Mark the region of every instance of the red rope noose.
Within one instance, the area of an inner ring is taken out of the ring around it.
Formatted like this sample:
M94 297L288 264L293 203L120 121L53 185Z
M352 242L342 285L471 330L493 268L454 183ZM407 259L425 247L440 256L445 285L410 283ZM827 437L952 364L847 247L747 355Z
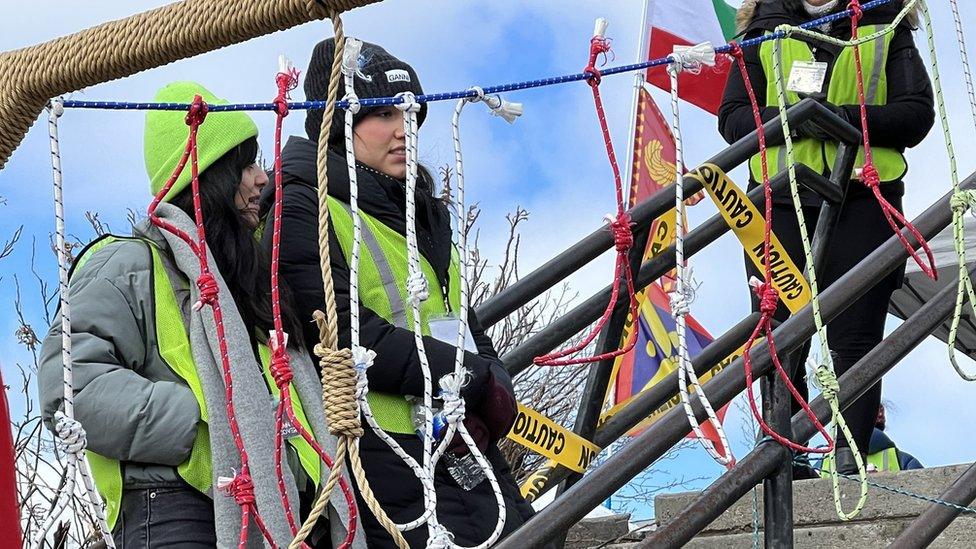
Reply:
M148 209L149 220L155 225L177 236L188 243L200 262L200 274L196 282L200 292L200 300L193 305L194 310L200 310L206 305L211 306L215 321L225 385L226 404L229 425L241 462L241 468L224 488L242 509L239 548L244 549L247 543L247 530L252 515L259 529L272 547L277 547L258 511L255 501L253 484L249 472L249 459L240 434L233 401L233 386L218 287L208 264L206 240L199 187L196 138L198 129L206 117L208 108L200 95L196 95L185 119L189 128L189 135L183 155L168 182L154 198ZM155 211L184 169L189 158L191 165L191 183L197 232L197 241L183 231L158 217Z
M743 360L747 393L752 412L763 432L782 445L799 452L828 454L833 450L835 442L791 381L789 375L782 366L776 350L772 326L772 321L778 305L778 293L773 284L770 252L772 229L772 194L768 169L765 133L757 99L747 70L740 45L733 41L730 45L751 104L753 116L757 129L765 203L765 214L763 252L764 281L753 285L754 289L760 300L760 319L745 345L743 352ZM760 334L764 335L773 364L789 391L827 442L827 447L810 447L795 443L777 432L765 422L755 402L753 387L752 361L750 351L755 340Z
M272 350L271 373L280 395L276 415L275 456L275 470L279 489L292 533L297 533L297 528L290 505L282 469L283 426L285 416L300 435L318 454L328 468L332 469L335 465L332 459L298 420L294 412L291 398L290 385L293 375L287 350L287 339L282 323L278 276L279 268L281 217L283 194L281 148L282 121L288 114L288 93L298 85L298 70L293 69L277 73L276 80L278 94L274 101L276 116L274 148L274 174L275 194L270 275L273 322L275 333L269 340ZM346 549L351 546L356 535L358 512L354 496L345 479L340 476L339 484L346 501L349 514L346 536L339 549Z
M638 330L634 330L625 345L619 349L589 357L565 358L586 348L600 333L615 309L619 297L621 276L625 281L630 301L629 314L632 318L636 318L638 305L634 287L633 276L628 256L634 242L629 215L625 208L622 179L613 146L599 89L602 74L595 66L597 57L610 52L610 40L596 34L591 40L589 63L583 71L591 76L586 80L592 90L596 111L600 124L609 160L614 176L616 191L617 210L616 217L609 222L617 253L615 265L614 281L611 287L611 296L602 317L584 339L570 348L537 357L533 361L536 365L549 366L559 366L583 364L611 359L631 351L635 344Z
M862 64L859 46L855 45L853 49L856 71L856 77L865 163L861 171L860 178L863 184L871 190L879 204L890 226L910 256L927 276L936 281L938 275L934 257L927 241L910 221L884 198L879 188L880 178L877 169L874 165L868 130L866 100L864 88ZM862 16L862 8L859 0L851 0L847 6L851 13L851 40L858 40L858 23ZM901 232L899 224L905 228L919 243L925 254L928 264L923 261L914 247Z

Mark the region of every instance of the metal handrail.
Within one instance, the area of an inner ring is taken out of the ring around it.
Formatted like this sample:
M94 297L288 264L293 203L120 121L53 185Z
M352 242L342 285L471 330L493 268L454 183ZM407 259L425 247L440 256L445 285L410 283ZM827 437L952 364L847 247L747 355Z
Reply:
M661 456L672 446L684 438L690 428L682 410L673 410L637 437L515 532L499 544L499 548L515 549L539 546L579 520L590 510ZM906 260L908 254L896 237L892 237L820 295L821 310L824 320L828 322ZM719 479L727 481L721 485L741 495L768 475L779 464L780 456L758 464L752 454L744 459L730 472ZM815 333L810 304L783 323L775 332L778 348L787 353L801 345ZM710 399L715 406L723 406L744 390L744 380L739 369L743 366L741 357L710 381ZM947 226L951 219L948 193L915 220L914 224L926 238L931 238ZM861 373L853 368L841 380L841 402L850 402L869 386L857 378ZM753 368L757 376L766 374L771 367L765 344L755 346ZM698 508L697 513L719 514L728 508L728 500L713 498L708 504ZM812 426L794 418L794 432L799 439L812 436ZM911 338L902 336L887 338L889 348L908 347ZM814 410L822 417L829 415L829 409L823 400L816 400ZM964 189L976 188L976 173L961 183ZM706 412L694 401L696 416L703 421ZM887 367L871 376L872 384L886 371ZM940 323L948 315L948 311L931 322ZM932 315L932 309L927 306L920 311ZM757 452L753 454L770 456L773 452ZM675 528L682 529L681 521L675 521ZM713 492L710 487L702 497ZM689 525L687 531L698 532Z

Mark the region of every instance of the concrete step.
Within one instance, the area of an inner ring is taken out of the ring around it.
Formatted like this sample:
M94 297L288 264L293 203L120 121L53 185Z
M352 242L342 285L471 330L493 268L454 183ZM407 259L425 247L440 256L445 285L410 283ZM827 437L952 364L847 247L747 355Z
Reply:
M873 487L869 489L867 503L858 517L845 523L837 517L833 501L831 481L827 479L817 479L794 482L794 538L797 548L844 547L885 547L927 506L928 502ZM753 496L748 494L712 523L686 547L726 549L752 546ZM893 473L877 473L869 475L871 481L935 498L968 468L967 464ZM933 547L976 548L976 516L961 516L942 535ZM655 498L656 519L659 525L667 524L681 511L694 502L698 493L663 494ZM850 512L858 498L860 488L857 483L841 479L843 510ZM760 533L762 528L762 495L760 490L758 502Z

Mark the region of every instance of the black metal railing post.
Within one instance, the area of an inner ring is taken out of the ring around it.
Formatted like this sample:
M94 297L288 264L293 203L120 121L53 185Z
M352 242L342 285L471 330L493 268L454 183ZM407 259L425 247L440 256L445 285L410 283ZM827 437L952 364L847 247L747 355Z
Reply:
M793 502L791 453L787 448L777 445L780 451L779 463L774 472L763 480L763 501L764 519L763 524L764 546L768 549L791 549L793 545ZM771 372L762 377L761 383L763 416L767 424L779 433L790 433L791 396L783 380L778 377L776 372Z

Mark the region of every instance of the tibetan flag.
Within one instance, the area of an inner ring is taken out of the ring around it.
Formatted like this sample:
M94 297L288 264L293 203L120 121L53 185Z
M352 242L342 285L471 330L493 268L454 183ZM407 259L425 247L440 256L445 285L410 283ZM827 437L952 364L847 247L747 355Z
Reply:
M717 47L725 44L735 36L735 19L736 9L722 0L684 0L677 2L670 0L649 0L644 18L645 29L649 29L650 37L645 49L648 59L658 59L670 55L675 45L694 45L708 41ZM719 55L715 67L703 67L699 75L683 71L679 76L679 94L681 98L713 114L718 112L731 64L727 56ZM652 84L665 90L670 90L670 81L664 66L649 68L645 79Z
M629 400L641 392L655 385L677 369L678 357L676 323L671 313L668 296L658 284L651 284L644 294L648 297L642 302L636 323L628 324L627 329L638 329L636 345L633 351L618 358L613 378L614 405L602 415L601 421L605 421L620 409L627 405ZM713 341L713 337L689 314L686 318L686 341L690 358L694 359L703 349ZM676 395L634 428L629 434L635 436L680 403ZM701 426L703 432L720 453L727 455L720 438L712 425L704 421ZM733 355L698 378L703 385L726 366L737 356ZM716 411L720 422L724 420L728 405Z

